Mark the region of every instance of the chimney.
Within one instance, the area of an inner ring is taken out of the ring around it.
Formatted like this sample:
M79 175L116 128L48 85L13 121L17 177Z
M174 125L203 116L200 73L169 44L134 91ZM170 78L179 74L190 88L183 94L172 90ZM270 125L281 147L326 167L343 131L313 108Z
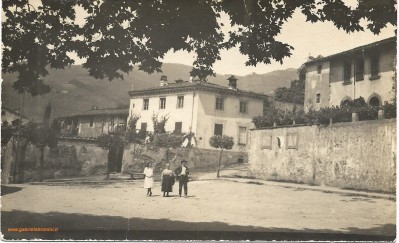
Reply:
M162 75L160 81L161 79L160 84L161 88L162 86L166 86L168 83L167 84L168 80L167 82L167 76L166 75Z
M237 88L237 81L238 79L234 77L236 76L232 75L227 79L229 81L228 85L229 89L236 90Z
M180 78L176 80L175 79L175 83L179 84L177 83L183 83L184 81Z

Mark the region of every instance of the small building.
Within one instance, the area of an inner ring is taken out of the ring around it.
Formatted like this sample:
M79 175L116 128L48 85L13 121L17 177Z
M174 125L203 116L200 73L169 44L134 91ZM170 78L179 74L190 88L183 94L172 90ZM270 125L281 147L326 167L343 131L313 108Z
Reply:
M123 131L126 129L126 125L128 114L128 109L108 108L101 109L94 106L91 110L85 112L70 116L65 117L61 117L57 119L60 126L60 136L66 136L84 138L96 138L102 134L106 134L114 132Z
M209 144L209 139L214 135L225 135L232 136L235 142L232 151L239 152L246 151L246 147L248 142L248 130L255 127L251 119L256 116L263 115L264 104L268 104L268 96L264 94L241 90L237 88L237 79L232 75L228 80L228 87L207 82L178 80L175 82L168 82L166 76L162 76L159 87L130 91L130 106L129 117L134 116L141 116L136 125L138 129L151 132L154 130L152 121L153 115L158 115L158 119L166 116L169 118L165 126L165 131L172 132L194 133L196 146L201 149L213 149Z
M1 117L2 125L3 126L7 125L18 126L20 118L20 114L19 111L10 109L10 108L3 106L2 107ZM23 115L22 118L22 124L23 124L29 121L29 119L28 117Z
M323 107L339 106L348 100L352 100L363 97L368 104L375 106L379 106L383 104L387 101L392 101L395 96L395 89L392 87L396 86L395 76L396 62L396 36L339 53L310 61L305 63L306 69L305 95L304 108L306 113L309 109L318 110Z

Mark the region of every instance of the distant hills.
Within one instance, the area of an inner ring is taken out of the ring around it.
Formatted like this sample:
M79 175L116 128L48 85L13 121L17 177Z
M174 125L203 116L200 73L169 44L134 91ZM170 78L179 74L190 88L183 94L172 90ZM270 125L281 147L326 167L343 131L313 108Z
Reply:
M42 121L44 109L49 102L51 102L52 110L52 118L71 115L80 112L86 111L95 106L102 108L113 107L130 103L127 91L159 86L160 75L167 75L169 82L173 81L180 78L184 80L189 80L190 66L179 64L165 63L162 67L163 73L155 73L150 75L141 71L135 70L128 74L124 74L124 79L110 81L106 80L98 80L88 75L88 71L78 64L65 69L58 70L50 69L48 75L44 78L46 83L52 88L51 92L43 96L32 97L29 93L25 97L24 114L38 122ZM252 74L244 76L240 76L234 75L238 78L237 85L239 89L247 90L269 94L273 94L274 90L279 87L289 87L290 81L297 78L296 69L285 69L263 74ZM14 110L19 109L22 95L18 94L12 87L12 83L16 80L16 74L3 74L2 91L2 105ZM231 75L216 75L216 77L209 77L207 81L221 85L226 86L228 82L226 79Z

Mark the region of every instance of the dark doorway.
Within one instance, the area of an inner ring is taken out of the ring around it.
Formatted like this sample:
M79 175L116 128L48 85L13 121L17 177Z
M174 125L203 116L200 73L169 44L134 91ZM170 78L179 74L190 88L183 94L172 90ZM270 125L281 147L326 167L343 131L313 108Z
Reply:
M115 146L110 149L109 148L108 159L108 171L111 172L115 172L120 173L121 171L123 155L123 151L124 149L123 145L119 146Z
M374 97L370 99L369 104L374 107L378 107L380 106L380 102L378 98L376 97Z

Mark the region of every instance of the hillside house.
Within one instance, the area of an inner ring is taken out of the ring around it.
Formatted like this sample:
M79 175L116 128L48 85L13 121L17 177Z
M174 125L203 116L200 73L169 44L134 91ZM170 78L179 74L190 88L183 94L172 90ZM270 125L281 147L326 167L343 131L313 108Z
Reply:
M362 96L368 104L375 106L379 106L383 104L387 101L392 101L395 96L395 89L392 87L396 86L395 76L396 60L396 37L393 37L322 58L313 60L305 63L306 69L305 96L304 108L306 113L311 109L318 110L323 107L339 106L348 100L353 100Z
M126 129L126 123L128 115L128 109L108 108L101 109L94 107L90 110L85 112L70 116L58 118L60 126L60 132L61 136L71 137L88 138L96 138L102 134L106 134L114 132L123 131Z
M10 109L10 108L2 106L1 117L2 126L10 125L14 126L18 126L18 124L20 119L20 115L18 111ZM22 118L22 124L23 124L29 121L29 118L23 115Z
M160 87L130 91L130 106L129 117L136 115L141 116L137 123L137 128L146 131L154 131L152 119L153 115L158 115L158 119L164 116L168 116L169 118L164 129L170 132L174 131L187 133L191 132L195 134L196 144L200 149L212 149L209 144L209 139L214 135L224 135L233 136L235 143L232 151L238 152L242 151L246 151L248 140L248 133L249 129L253 128L252 118L255 116L263 115L263 107L269 97L264 94L241 90L237 88L237 79L232 75L228 80L228 87L222 86L207 82L195 81L186 81L178 80L174 83L168 82L166 76L161 77Z

